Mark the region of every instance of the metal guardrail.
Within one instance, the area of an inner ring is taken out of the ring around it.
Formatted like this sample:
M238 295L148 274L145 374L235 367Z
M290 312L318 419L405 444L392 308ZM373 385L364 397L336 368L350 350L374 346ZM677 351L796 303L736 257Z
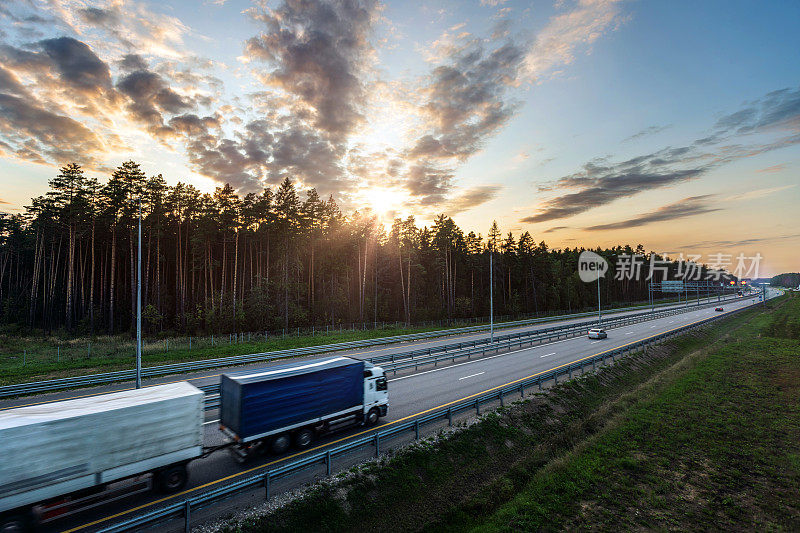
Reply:
M522 397L526 388L537 386L540 390L543 383L553 379L557 385L559 376L567 375L571 379L572 373L591 365L594 371L598 363L603 364L610 358L613 362L615 357L627 355L685 332L751 307L745 306L722 315L712 317L611 350L506 384L479 396L466 398L416 418L383 430L377 429L372 433L299 459L208 492L120 522L102 529L100 533L112 533L154 526L167 520L183 518L185 532L190 530L192 512L205 508L249 489L264 487L266 498L270 498L270 482L285 477L314 465L325 464L327 476L332 473L332 462L335 457L362 447L374 446L376 457L380 455L380 445L381 441L409 431L415 431L415 438L419 438L420 427L425 424L445 419L451 424L453 415L474 408L479 415L481 405L499 400L502 406L508 394L519 393Z
M375 346L476 332L488 331L489 326L471 326L438 331L339 343L253 354L241 355L141 368L141 375L145 378L242 364L308 355L314 355L336 351ZM135 379L135 369L126 370L15 384L0 387L0 398L54 391L87 386L104 384ZM594 312L565 315L497 324L495 328L503 328L516 327L545 322L591 316ZM604 313L618 313L628 311L632 308L618 308ZM685 307L675 307L675 309L700 308L698 304ZM653 315L653 311L642 311L641 315ZM591 323L586 321L584 327ZM556 327L566 327L571 325L564 325Z
M429 364L436 364L442 361L452 361L464 357L470 358L475 355L485 356L489 352L499 353L504 350L539 343L582 335L586 333L586 328L598 324L596 320L574 324L563 325L544 329L496 336L493 342L487 338L401 353L373 357L364 360L380 365L387 372L392 372L396 375L398 371ZM675 315L686 312L686 308L677 308L651 313L633 315L604 320L603 325L607 328L614 328ZM220 403L219 394L221 386L217 383L198 387L206 393L205 410L219 409ZM693 307L692 310L715 306L708 306Z

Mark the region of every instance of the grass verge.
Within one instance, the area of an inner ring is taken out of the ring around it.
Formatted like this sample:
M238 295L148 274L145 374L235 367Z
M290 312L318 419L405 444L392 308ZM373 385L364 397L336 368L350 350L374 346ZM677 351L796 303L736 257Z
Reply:
M94 372L106 372L131 368L135 361L135 341L130 336L122 335L89 337L77 337L20 335L18 331L0 331L0 385L81 375ZM445 332L449 329L480 325L487 327L488 323L466 323L450 327L436 326L387 327L362 330L320 330L315 334L271 335L265 340L261 334L242 334L241 338L231 335L199 337L166 338L158 340L145 339L142 348L142 363L144 367L238 355L269 352L297 348L435 331ZM647 305L632 305L624 309L636 310ZM670 301L658 301L661 306ZM504 327L502 322L495 327ZM554 316L552 321L562 318Z
M790 335L773 335L800 316L800 298L785 297L765 308L748 310L594 373L561 385L544 394L486 416L481 422L434 442L420 443L336 482L324 483L271 514L229 525L227 531L465 531L519 531L573 529L746 529L799 530L800 520L800 342Z

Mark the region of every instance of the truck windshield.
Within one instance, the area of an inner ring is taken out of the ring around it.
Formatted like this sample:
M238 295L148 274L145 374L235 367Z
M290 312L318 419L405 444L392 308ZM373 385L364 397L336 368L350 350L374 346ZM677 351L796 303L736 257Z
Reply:
M376 380L376 390L379 391L384 391L388 390L388 385L387 380L385 377L381 377Z

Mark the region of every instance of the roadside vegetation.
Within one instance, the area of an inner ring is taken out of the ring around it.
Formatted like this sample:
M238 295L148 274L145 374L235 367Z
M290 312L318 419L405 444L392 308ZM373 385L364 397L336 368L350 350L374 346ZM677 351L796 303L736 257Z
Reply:
M325 482L270 514L227 526L227 530L250 533L272 531L516 531L596 529L603 530L800 530L800 344L797 327L800 316L800 296L788 295L625 359L600 371L560 385L540 395L485 416L483 420L449 436L420 443L335 481Z
M135 360L136 340L129 335L113 335L86 337L64 334L42 335L22 335L19 329L8 327L0 330L0 385L98 372L105 372L131 368ZM434 331L444 331L448 329L480 325L488 326L488 321L471 322L454 320L449 327L445 322L406 326L401 323L381 324L378 328L366 329L342 329L294 330L287 332L247 333L194 337L169 337L144 339L142 350L142 363L144 367L159 365L289 349ZM628 308L646 307L646 304L632 305ZM663 305L670 300L662 300L657 305ZM615 304L613 310L626 304ZM502 327L502 323L495 323L496 327Z

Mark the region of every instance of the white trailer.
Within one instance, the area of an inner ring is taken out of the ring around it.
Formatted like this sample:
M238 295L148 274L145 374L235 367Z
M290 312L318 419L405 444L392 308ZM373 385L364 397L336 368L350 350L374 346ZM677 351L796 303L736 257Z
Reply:
M126 479L167 492L179 491L187 482L186 464L203 453L204 392L188 383L183 382L0 411L0 527L25 527L30 520L46 521L55 515L60 517L109 501L102 495L107 491L115 492L108 485Z

